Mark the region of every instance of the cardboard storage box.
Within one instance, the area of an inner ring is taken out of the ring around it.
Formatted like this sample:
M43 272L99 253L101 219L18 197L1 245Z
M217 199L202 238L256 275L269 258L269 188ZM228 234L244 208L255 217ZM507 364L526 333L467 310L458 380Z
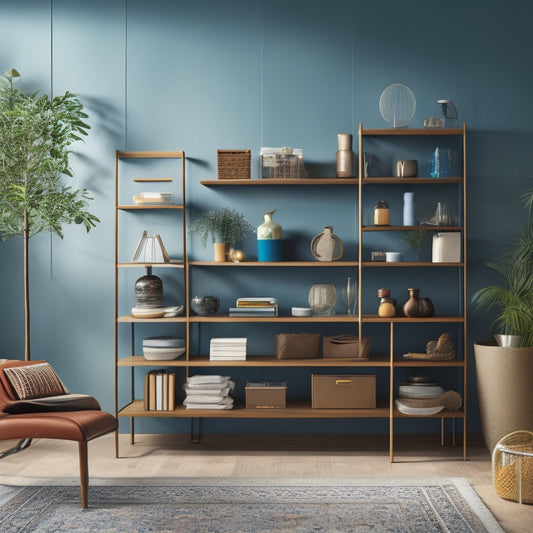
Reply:
M245 387L246 405L246 409L271 409L286 408L286 382L247 382Z
M323 358L346 358L369 359L369 337L363 337L361 342L358 337L344 335L340 335L335 337L323 337Z
M329 408L334 409L345 408L349 409L360 408L376 408L376 376L367 374L353 375L343 374L345 375L318 375L312 374L312 408Z

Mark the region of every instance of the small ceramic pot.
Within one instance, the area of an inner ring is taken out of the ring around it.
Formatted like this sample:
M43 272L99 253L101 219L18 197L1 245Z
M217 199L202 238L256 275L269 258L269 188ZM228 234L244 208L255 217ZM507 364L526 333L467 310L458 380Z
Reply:
M202 316L216 314L219 308L220 302L220 298L213 296L209 296L201 297L195 296L191 301L191 309L198 315Z

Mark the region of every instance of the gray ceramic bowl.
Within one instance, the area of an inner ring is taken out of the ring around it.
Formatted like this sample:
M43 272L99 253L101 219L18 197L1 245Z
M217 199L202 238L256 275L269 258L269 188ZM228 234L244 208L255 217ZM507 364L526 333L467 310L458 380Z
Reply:
M191 309L198 315L209 315L216 314L219 308L220 302L219 297L213 296L207 296L201 297L195 296L191 301Z

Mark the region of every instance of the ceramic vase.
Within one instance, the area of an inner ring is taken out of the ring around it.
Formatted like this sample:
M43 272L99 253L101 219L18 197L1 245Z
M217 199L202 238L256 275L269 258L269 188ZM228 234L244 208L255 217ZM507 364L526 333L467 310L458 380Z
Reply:
M164 307L163 292L163 282L158 276L152 275L152 268L147 266L147 274L138 279L135 284L135 293L136 307L139 307L147 309L156 309Z
M354 172L355 166L355 155L352 149L352 142L353 138L352 134L344 133L338 135L338 142L339 148L336 155L336 174L338 178L348 178L355 177L356 173Z
M272 216L276 210L272 210L264 215L264 222L258 226L257 231L258 261L261 262L275 262L283 260L282 239L282 227L272 219Z
M413 318L421 316L419 314L420 299L419 296L419 289L413 288L408 288L409 295L409 299L404 303L403 308L403 312L405 316Z
M342 242L339 237L334 234L332 226L326 226L324 231L314 237L311 242L311 252L316 259L320 261L334 261L340 259L343 253L343 249Z
M403 219L403 226L416 226L415 211L415 199L414 192L404 192Z

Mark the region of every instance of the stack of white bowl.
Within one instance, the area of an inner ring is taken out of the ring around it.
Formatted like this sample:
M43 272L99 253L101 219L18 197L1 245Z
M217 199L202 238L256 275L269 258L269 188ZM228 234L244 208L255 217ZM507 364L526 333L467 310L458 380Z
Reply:
M143 340L143 354L146 360L172 360L181 356L185 351L185 339L171 336L160 336L156 337L148 337Z

